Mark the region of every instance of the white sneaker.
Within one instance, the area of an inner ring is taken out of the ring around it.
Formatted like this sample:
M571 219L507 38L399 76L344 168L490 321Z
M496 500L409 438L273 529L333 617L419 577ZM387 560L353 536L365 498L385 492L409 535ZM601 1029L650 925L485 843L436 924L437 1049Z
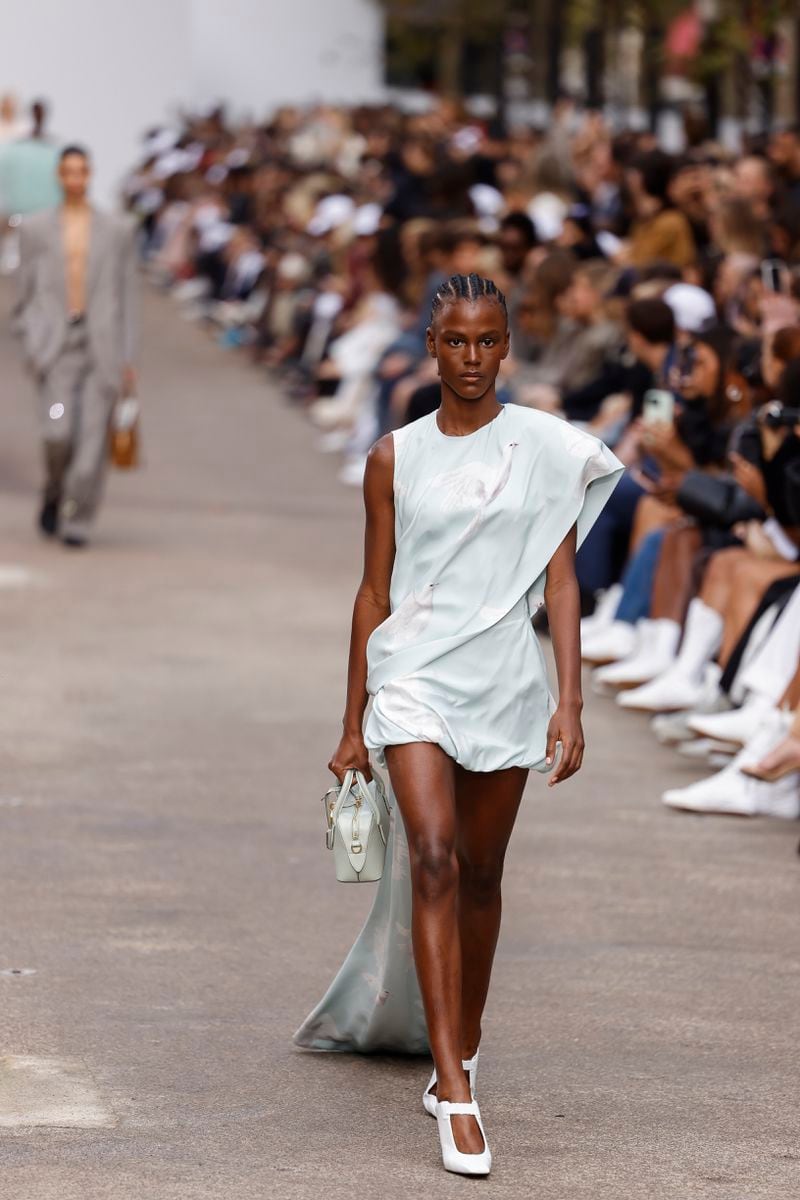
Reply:
M594 613L590 616L583 618L580 624L581 636L582 640L612 623L624 589L621 584L617 583L605 590L598 599Z
M797 786L770 794L762 789L776 786L762 783L743 774L738 767L756 763L785 736L792 719L792 714L776 711L768 716L756 730L748 742L722 770L710 777L683 788L669 789L662 796L663 803L669 807L687 811L728 815L750 816L798 814Z
M651 718L650 727L658 740L664 744L671 744L687 740L693 735L688 723L692 716L702 713L729 711L731 706L729 698L723 693L717 691L716 695L712 695L707 701L702 701L692 709L668 713L660 713Z
M732 764L708 778L682 788L668 789L661 798L665 805L678 810L721 815L755 816L758 812L755 789L750 786L753 781L734 768Z
M756 697L738 709L733 709L726 712L705 714L692 713L686 722L693 732L722 741L744 745L771 711L775 711L774 706L769 700L763 697Z
M800 815L800 786L795 776L788 776L774 783L766 783L747 776L728 766L710 778L684 788L667 790L662 798L665 805L679 810L720 815L753 816L769 816L781 819L796 820Z
M800 816L800 782L796 773L787 776L775 782L767 782L756 780L751 780L756 786L756 798L758 814L784 819L795 820Z
M610 625L603 627L590 636L582 647L582 658L589 662L601 664L619 660L631 654L637 643L637 629L629 622L613 621Z
M467 1103L442 1100L437 1102L436 1115L444 1168L451 1172L472 1176L489 1174L492 1159L477 1100ZM472 1115L476 1120L483 1138L484 1148L480 1153L470 1154L459 1151L454 1140L450 1117L459 1114Z
M637 626L637 639L634 651L623 659L604 666L595 671L594 678L598 683L624 687L645 683L666 671L674 661L681 630L679 623L671 621L643 619Z
M696 759L712 762L713 756L722 755L724 760L722 765L726 765L734 755L734 747L729 743L717 741L711 738L691 738L688 740L681 742L675 747L678 753L687 758Z
M704 685L687 677L676 666L640 687L619 693L616 698L617 705L627 708L661 712L667 712L693 708L703 695Z

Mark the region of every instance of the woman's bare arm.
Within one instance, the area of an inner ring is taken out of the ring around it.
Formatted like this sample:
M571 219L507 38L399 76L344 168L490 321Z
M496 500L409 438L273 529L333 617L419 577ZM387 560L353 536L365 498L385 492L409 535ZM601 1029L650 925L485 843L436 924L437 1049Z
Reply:
M545 589L545 599L556 665L559 695L558 704L548 727L546 754L548 762L553 762L557 740L562 744L562 755L558 766L548 781L549 786L567 778L581 767L584 748L584 740L580 717L583 705L581 684L580 623L580 595L575 570L577 531L574 525L553 555L548 565Z
M343 720L343 736L329 764L330 769L340 778L348 767L356 767L369 776L368 754L363 741L362 724L368 698L366 687L367 672L366 645L373 630L387 618L390 612L390 584L395 552L394 525L395 520L393 490L394 450L392 435L388 434L377 441L369 452L364 480L365 523L364 570L355 600L352 620L345 709Z

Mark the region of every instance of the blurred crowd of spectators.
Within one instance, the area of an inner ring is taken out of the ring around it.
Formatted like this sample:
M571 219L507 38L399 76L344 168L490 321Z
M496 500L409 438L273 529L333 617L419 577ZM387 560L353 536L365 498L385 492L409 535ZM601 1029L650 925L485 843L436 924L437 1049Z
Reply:
M501 400L542 408L595 433L613 446L629 470L578 556L578 568L585 608L584 656L595 665L592 685L625 708L650 713L653 734L691 760L706 760L715 773L665 793L664 803L683 810L799 816L800 726L793 716L800 700L800 172L800 130L790 128L750 142L735 156L695 131L682 155L670 157L647 132L611 132L600 115L560 104L546 130L516 128L500 139L454 104L441 102L423 114L407 115L391 107L281 109L265 125L232 127L221 110L148 134L142 160L126 180L126 202L141 218L142 255L155 282L171 291L186 316L204 322L225 345L240 346L281 385L283 395L306 407L318 451L341 454L341 482L360 484L367 451L377 436L438 407L435 367L424 348L432 294L449 274L477 272L492 278L508 297L513 346L499 382Z

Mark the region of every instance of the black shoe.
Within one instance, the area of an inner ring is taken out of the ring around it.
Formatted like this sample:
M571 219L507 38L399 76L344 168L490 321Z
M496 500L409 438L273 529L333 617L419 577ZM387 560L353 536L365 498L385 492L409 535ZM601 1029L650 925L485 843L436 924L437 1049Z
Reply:
M68 534L63 536L62 541L63 545L70 548L84 548L87 544L87 538L74 534Z
M41 510L39 518L39 526L41 530L46 536L51 537L57 533L58 527L58 503L55 501L46 501Z

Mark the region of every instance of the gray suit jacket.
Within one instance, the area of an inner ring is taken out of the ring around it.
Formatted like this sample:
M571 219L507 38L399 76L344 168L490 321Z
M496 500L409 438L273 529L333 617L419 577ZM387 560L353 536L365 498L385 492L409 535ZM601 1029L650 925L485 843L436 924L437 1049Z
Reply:
M134 362L137 336L137 282L134 226L129 220L115 217L92 208L86 280L86 313L88 337L92 358L103 382L114 389L119 388L123 364ZM13 317L14 327L21 337L26 358L38 375L45 376L61 352L67 329L66 273L59 207L23 219L21 227L20 264L17 274L17 294Z

